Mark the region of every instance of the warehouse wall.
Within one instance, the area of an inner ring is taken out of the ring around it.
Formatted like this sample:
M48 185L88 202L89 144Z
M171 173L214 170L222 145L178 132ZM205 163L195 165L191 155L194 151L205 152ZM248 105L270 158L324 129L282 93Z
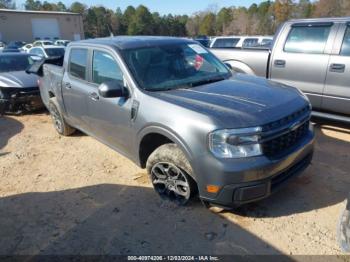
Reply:
M81 15L69 14L50 14L46 13L14 12L0 11L0 41L6 41L4 42L15 41L20 41L31 42L35 41L33 34L32 23L32 19L53 19L57 20L59 28L59 39L76 40L78 36L82 39L84 39L83 23Z

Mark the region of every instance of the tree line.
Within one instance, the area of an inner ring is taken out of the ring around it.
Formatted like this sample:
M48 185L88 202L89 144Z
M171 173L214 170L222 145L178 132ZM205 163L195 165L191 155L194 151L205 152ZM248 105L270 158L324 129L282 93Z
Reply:
M289 19L296 18L327 17L345 16L350 14L350 0L318 0L314 1L308 0L286 0L264 1L259 4L253 4L249 7L235 7L237 6L225 7L220 9L216 6L210 6L205 10L197 12L190 16L186 15L161 15L157 12L152 12L145 6L141 5L137 7L129 6L123 11L119 8L115 10L110 9L103 6L88 6L80 2L75 2L68 6L61 2L52 2L36 0L26 0L24 7L26 10L61 11L67 11L79 13L83 16L85 34L87 38L102 37L112 35L160 35L183 36L191 36L206 35L210 36L219 35L251 35L255 34L264 35L273 35L280 24ZM12 0L0 0L0 8L17 8Z

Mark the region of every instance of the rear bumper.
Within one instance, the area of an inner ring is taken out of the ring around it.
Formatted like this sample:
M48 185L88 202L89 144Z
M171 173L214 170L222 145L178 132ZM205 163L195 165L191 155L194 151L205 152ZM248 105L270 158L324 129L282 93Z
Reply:
M202 190L200 194L201 199L208 202L221 206L228 207L233 207L260 200L266 198L286 184L293 178L302 173L311 163L313 155L314 136L312 130L308 134L292 152L280 159L270 160L266 158L258 158L251 160L250 164L255 163L250 166L244 166L242 170L237 170L237 166L229 165L224 167L225 172L217 172L211 176L216 178L206 183L207 184L219 185L222 189L216 194L210 194ZM228 172L230 168L232 171Z

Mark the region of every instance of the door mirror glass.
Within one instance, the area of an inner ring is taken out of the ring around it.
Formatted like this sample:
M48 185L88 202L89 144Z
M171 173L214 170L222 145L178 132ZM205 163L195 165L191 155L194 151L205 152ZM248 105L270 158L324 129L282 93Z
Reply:
M127 89L122 85L120 81L113 80L102 83L99 87L98 90L100 96L106 98L110 98L127 97Z

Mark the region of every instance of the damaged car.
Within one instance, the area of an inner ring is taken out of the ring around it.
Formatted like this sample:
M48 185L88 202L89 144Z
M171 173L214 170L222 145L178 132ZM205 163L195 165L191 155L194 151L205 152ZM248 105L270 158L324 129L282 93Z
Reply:
M6 53L4 54L0 54L0 115L7 113L13 113L17 114L22 113L25 111L34 111L43 108L43 104L41 100L38 85L38 77L34 75L26 73L26 69L36 60L41 59L40 57L35 57L29 54L17 53Z

